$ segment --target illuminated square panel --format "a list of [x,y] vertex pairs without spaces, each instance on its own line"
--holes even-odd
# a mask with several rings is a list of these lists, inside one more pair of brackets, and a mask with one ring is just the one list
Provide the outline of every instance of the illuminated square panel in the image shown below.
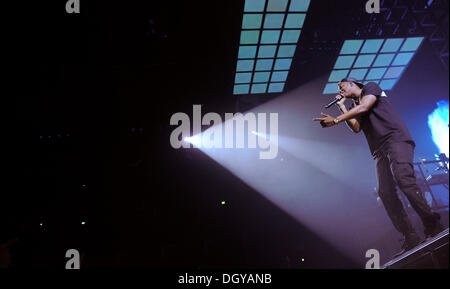
[[273,13],[269,13],[265,15],[264,27],[265,29],[270,28],[268,29],[272,28],[281,29],[283,24],[284,18],[285,17],[284,14],[280,13],[275,14]]
[[402,73],[405,68],[405,66],[398,66],[394,67],[390,67],[386,72],[383,78],[387,79],[398,78],[400,77]]
[[383,90],[392,90],[396,83],[398,79],[385,79],[387,80],[382,80],[378,83]]
[[348,40],[346,41],[345,41],[341,49],[340,53],[341,55],[348,54],[357,54],[364,41],[362,40]]
[[327,83],[323,92],[323,94],[337,94],[339,91],[338,84],[337,82],[335,83]]
[[258,30],[243,30],[241,33],[240,44],[257,44],[258,42],[260,31]]
[[290,6],[289,7],[289,11],[292,12],[305,12],[308,10],[310,2],[310,0],[291,0]]
[[258,46],[240,46],[239,48],[238,57],[239,59],[246,58],[255,58],[257,47]]
[[262,31],[261,42],[259,43],[264,44],[273,44],[278,43],[278,42],[280,35],[281,30],[264,30]]
[[301,30],[284,30],[282,35],[281,42],[282,43],[297,43],[300,35]]
[[236,73],[235,79],[235,83],[248,83],[250,82],[252,77],[252,73],[250,72],[248,73]]
[[291,58],[288,58],[284,59],[277,59],[275,62],[274,70],[289,70],[292,62],[292,60]]
[[383,46],[381,50],[382,53],[387,52],[397,52],[404,40],[404,38],[396,38],[394,39],[386,39]]
[[268,84],[267,83],[263,83],[259,84],[260,83],[256,84],[252,84],[251,92],[254,93],[265,93],[267,89]]
[[[253,82],[260,83],[267,83],[269,81],[270,73],[271,72],[255,72],[254,75]],[[247,83],[250,82],[249,80]]]
[[261,45],[260,47],[259,45],[258,58],[274,58],[277,49],[277,45]]
[[295,53],[296,47],[296,45],[280,45],[278,50],[277,57],[293,57]]
[[374,54],[360,54],[357,59],[353,66],[354,67],[359,68],[366,67],[370,67],[376,55]]
[[385,90],[391,90],[396,84],[401,77],[422,43],[425,37],[411,37],[407,38],[375,39],[369,39],[345,40],[342,46],[324,89],[322,94],[332,94],[337,93],[338,89],[337,85],[340,80],[346,77],[354,78],[360,81],[364,84],[371,82],[377,83]]
[[348,76],[349,70],[333,70],[328,80],[330,82],[338,82],[342,79]]
[[296,14],[291,13],[287,15],[286,22],[284,28],[292,28],[299,29],[303,27],[303,24],[305,20],[306,14],[301,13],[303,14],[295,13]]
[[[355,78],[356,80],[360,80],[360,81],[364,79],[368,71],[368,69],[367,68],[364,68],[360,69],[352,69],[349,74],[348,77]],[[336,81],[339,81],[343,78],[340,79]]]
[[395,54],[391,53],[393,54],[387,53],[389,54],[378,54],[378,55],[373,65],[374,66],[376,67],[380,67],[389,66],[393,59],[395,55]]
[[245,1],[244,12],[263,12],[264,10],[266,0],[247,0]]
[[273,60],[274,59],[258,59],[256,63],[255,71],[268,71],[272,70]]
[[339,69],[348,68],[352,67],[352,65],[356,57],[356,56],[351,55],[353,56],[339,56],[334,67],[335,69]]
[[279,93],[283,91],[285,83],[283,82],[279,83],[270,83],[268,91],[270,93]]
[[371,68],[365,79],[367,80],[371,80],[380,79],[382,78],[387,69],[388,68]]
[[360,53],[377,53],[381,47],[381,44],[382,46],[384,40],[382,39],[370,39],[365,41],[364,45],[361,50]]
[[397,54],[397,55],[394,60],[392,64],[393,65],[407,65],[410,61],[414,55],[414,53],[410,52],[406,53],[401,53]]
[[243,19],[242,29],[259,29],[261,26],[263,14],[244,14]]
[[425,37],[412,37],[414,38],[410,38],[406,39],[400,50],[402,52],[411,51],[415,51],[418,49],[424,38]]
[[234,85],[233,95],[234,94],[247,94],[249,93],[250,85],[248,84],[237,84],[239,85]]
[[254,62],[256,61],[252,60],[238,60],[237,65],[237,71],[251,71],[253,70]]
[[274,71],[272,74],[271,81],[274,82],[285,82],[287,78],[288,72],[290,71]]
[[288,0],[268,0],[267,9],[268,12],[282,12],[286,11],[288,2]]
[[236,72],[234,76],[234,81],[233,94],[239,95],[246,94],[278,93],[283,92],[293,60],[297,46],[310,4],[311,0],[245,0],[236,67]]

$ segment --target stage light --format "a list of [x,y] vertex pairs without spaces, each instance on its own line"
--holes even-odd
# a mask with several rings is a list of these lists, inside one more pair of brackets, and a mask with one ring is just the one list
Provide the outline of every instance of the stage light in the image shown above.
[[221,205],[225,205],[226,203],[227,202],[223,201],[222,200]]
[[197,135],[195,136],[190,137],[186,137],[185,136],[184,141],[192,144],[196,147],[201,147],[201,135]]
[[428,115],[428,125],[431,131],[433,141],[439,149],[439,152],[446,154],[449,158],[449,102],[445,100],[437,102],[437,107],[432,113]]
[[[242,26],[233,94],[237,95],[246,94],[277,93],[283,92],[287,78],[306,16],[310,0],[294,0],[290,1],[284,0],[245,0],[244,13],[242,21]],[[243,76],[242,72],[249,72]]]
[[407,38],[354,40],[346,40],[343,44],[327,83],[322,94],[338,94],[338,82],[345,77],[352,77],[364,83],[375,82],[384,90],[389,90],[393,89],[423,41],[424,37],[411,37]]
[[81,225],[85,225],[86,223],[87,222],[83,221],[82,220]]

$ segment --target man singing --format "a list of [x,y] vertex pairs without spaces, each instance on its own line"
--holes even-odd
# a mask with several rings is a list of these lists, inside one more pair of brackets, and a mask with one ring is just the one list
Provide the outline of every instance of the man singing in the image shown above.
[[[376,167],[378,183],[378,193],[393,224],[398,231],[403,234],[405,239],[401,251],[397,256],[415,247],[420,243],[420,239],[410,221],[396,192],[396,184],[407,197],[411,205],[420,217],[423,223],[426,238],[432,238],[444,229],[439,221],[440,215],[432,212],[425,199],[422,192],[416,183],[413,161],[415,144],[410,135],[408,128],[387,98],[385,93],[376,83],[371,82],[364,85],[351,78],[345,78],[338,84],[340,93],[335,97],[340,100],[336,103],[341,111],[342,115],[335,117],[322,113],[323,118],[314,118],[314,121],[319,121],[324,128],[333,126],[345,121],[353,132],[358,133],[362,130],[366,137],[370,150],[376,161]],[[348,112],[344,104],[347,99],[353,99],[353,106]]]

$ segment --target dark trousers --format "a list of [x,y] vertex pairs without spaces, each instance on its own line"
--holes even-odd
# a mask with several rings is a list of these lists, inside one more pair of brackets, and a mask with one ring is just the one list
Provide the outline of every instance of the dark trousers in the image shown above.
[[405,194],[411,205],[420,217],[426,229],[434,225],[436,221],[436,215],[432,213],[431,209],[427,203],[421,190],[416,183],[413,161],[414,157],[414,147],[411,143],[405,142],[395,142],[387,145],[376,157],[376,163],[378,183],[378,194],[393,224],[398,231],[405,235],[414,232],[413,227],[397,194],[396,186]]

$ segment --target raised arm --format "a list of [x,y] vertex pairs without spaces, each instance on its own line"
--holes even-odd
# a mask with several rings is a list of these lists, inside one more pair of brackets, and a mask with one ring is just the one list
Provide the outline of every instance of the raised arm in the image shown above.
[[339,106],[343,114],[335,118],[340,122],[345,120],[347,124],[355,133],[359,133],[361,129],[359,122],[355,118],[369,111],[370,108],[375,104],[376,100],[376,96],[370,94],[363,97],[360,104],[347,111],[344,105]]

